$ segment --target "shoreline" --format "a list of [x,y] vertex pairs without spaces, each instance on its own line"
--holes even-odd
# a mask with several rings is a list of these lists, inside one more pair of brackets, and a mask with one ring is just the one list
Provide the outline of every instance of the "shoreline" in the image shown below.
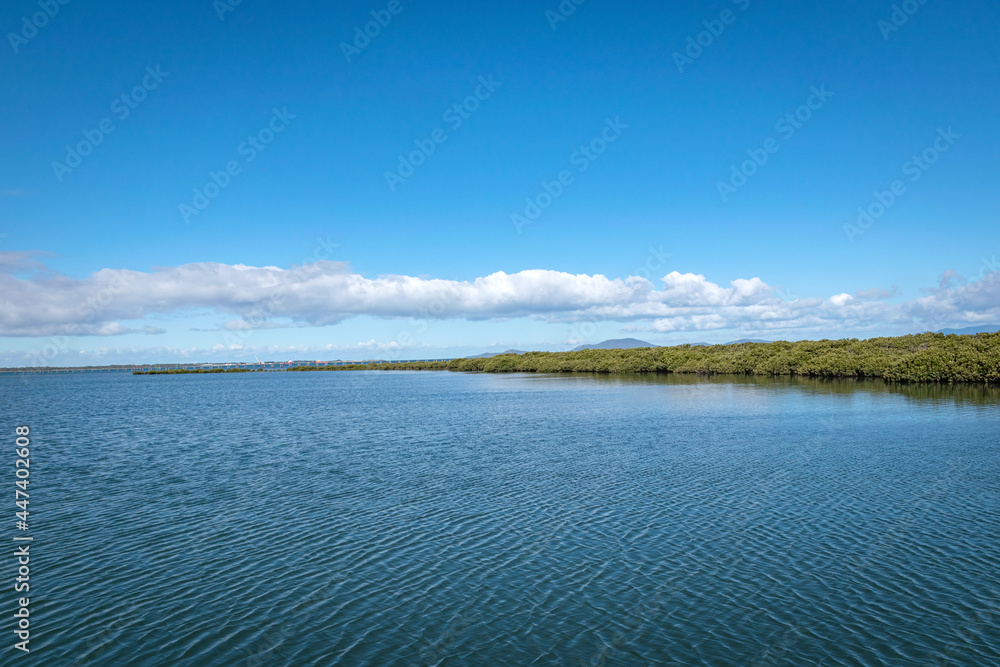
[[[727,345],[585,350],[576,352],[529,352],[522,354],[503,354],[487,358],[463,358],[445,361],[374,362],[331,366],[298,366],[288,368],[286,372],[332,371],[411,370],[507,373],[531,373],[666,374],[875,379],[897,382],[918,382],[1000,384],[1000,333],[966,335],[926,333],[898,337],[762,343],[741,343]],[[135,375],[152,375],[257,372],[249,369],[173,370],[137,371]]]

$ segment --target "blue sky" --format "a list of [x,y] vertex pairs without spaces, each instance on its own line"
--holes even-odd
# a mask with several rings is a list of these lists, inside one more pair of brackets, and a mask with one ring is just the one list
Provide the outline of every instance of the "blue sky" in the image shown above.
[[[797,2],[581,3],[358,2],[289,4],[200,0],[157,5],[13,0],[0,9],[3,123],[0,127],[0,365],[254,358],[426,358],[501,349],[561,349],[626,334],[659,344],[883,335],[1000,322],[997,162],[1000,91],[1000,7],[990,2]],[[76,167],[66,148],[94,143]],[[859,208],[878,214],[858,222]]]

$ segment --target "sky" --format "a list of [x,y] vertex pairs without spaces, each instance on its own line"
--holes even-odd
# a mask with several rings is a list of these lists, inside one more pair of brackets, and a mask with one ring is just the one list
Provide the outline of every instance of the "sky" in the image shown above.
[[1000,151],[1000,6],[988,0],[814,3],[744,0],[680,3],[579,0],[498,3],[411,1],[267,3],[260,0],[182,0],[164,3],[9,0],[0,11],[0,148],[0,366],[236,360],[442,358],[509,349],[563,350],[609,338],[634,337],[659,345],[751,339],[785,340],[879,336],[1000,323],[1000,188],[996,186]]

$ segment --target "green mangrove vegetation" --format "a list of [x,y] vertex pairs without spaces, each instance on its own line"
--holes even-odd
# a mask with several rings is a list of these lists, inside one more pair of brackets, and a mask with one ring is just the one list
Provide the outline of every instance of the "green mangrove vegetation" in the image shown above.
[[1000,333],[969,335],[923,334],[882,338],[734,344],[728,345],[586,350],[577,352],[534,352],[498,355],[494,357],[431,362],[380,363],[319,367],[293,367],[293,371],[389,370],[444,370],[500,373],[507,372],[551,373],[583,372],[617,374],[667,373],[716,375],[721,374],[877,379],[898,382],[1000,382]]

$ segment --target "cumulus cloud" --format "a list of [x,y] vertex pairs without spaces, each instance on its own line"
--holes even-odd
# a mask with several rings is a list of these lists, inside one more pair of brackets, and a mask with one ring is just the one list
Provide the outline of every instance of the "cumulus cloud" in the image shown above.
[[864,290],[860,290],[855,293],[856,298],[866,301],[880,301],[889,299],[900,295],[900,291],[897,285],[893,285],[891,290],[879,288],[873,288]]
[[354,273],[346,263],[325,261],[289,268],[199,263],[157,268],[149,272],[103,269],[82,280],[54,274],[27,253],[0,253],[0,335],[11,336],[162,334],[162,330],[151,327],[133,330],[120,323],[152,316],[207,309],[239,318],[224,325],[225,330],[334,324],[359,315],[389,318],[494,320],[513,318],[531,318],[554,322],[613,321],[628,323],[632,329],[665,332],[739,328],[759,330],[825,328],[830,331],[871,325],[935,323],[945,325],[970,324],[1000,320],[1000,273],[991,272],[975,283],[965,283],[953,271],[944,275],[938,288],[914,301],[894,305],[882,302],[894,292],[871,290],[822,298],[781,299],[781,294],[758,277],[732,280],[728,286],[717,285],[699,274],[670,272],[657,283],[637,275],[620,278],[545,270],[527,270],[512,274],[497,272],[468,281],[394,275],[370,278]]
[[919,291],[926,294],[938,294],[945,293],[961,284],[965,282],[965,277],[950,269],[942,274],[939,278],[939,284],[937,288],[923,288]]
[[[41,253],[25,251],[8,251],[6,252],[0,252],[0,280],[3,275],[32,272],[40,272],[44,270],[44,265],[39,259],[40,257],[49,256]],[[2,234],[0,238],[4,238],[8,235]]]

